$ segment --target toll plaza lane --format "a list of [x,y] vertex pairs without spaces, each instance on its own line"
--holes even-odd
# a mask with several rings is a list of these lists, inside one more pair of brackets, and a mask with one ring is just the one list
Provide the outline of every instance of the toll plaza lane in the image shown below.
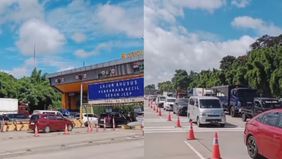
[[[144,155],[144,138],[141,130],[132,130],[116,129],[114,132],[111,128],[104,131],[100,128],[99,132],[94,132],[88,133],[86,128],[79,128],[81,129],[76,129],[68,135],[63,135],[63,132],[44,133],[40,133],[38,137],[34,137],[34,134],[30,132],[11,132],[5,133],[1,136],[0,141],[0,159],[9,158],[31,159],[37,156],[45,156],[48,158],[52,153],[54,156],[54,158],[74,158],[79,156],[87,158],[93,158],[94,154],[90,147],[94,150],[102,150],[103,155],[97,152],[98,156],[94,158],[109,158],[112,154],[110,150],[105,147],[114,147],[111,145],[124,145],[112,150],[120,154],[124,153],[128,153],[128,158],[142,158]],[[70,155],[75,152],[75,155]],[[119,158],[123,159],[124,157]]]
[[211,158],[212,154],[213,141],[214,133],[218,131],[220,152],[222,158],[235,159],[249,159],[243,137],[244,127],[245,123],[239,118],[233,118],[227,115],[226,117],[227,122],[224,128],[214,126],[210,126],[198,128],[194,123],[193,128],[195,134],[196,140],[187,140],[187,134],[190,127],[188,118],[184,116],[179,116],[181,127],[177,127],[177,116],[171,112],[172,121],[168,121],[168,112],[161,110],[161,115],[155,111],[148,105],[148,101],[146,101],[144,109],[145,109],[145,158],[151,159],[160,158],[173,158],[182,159],[186,158],[197,159]]

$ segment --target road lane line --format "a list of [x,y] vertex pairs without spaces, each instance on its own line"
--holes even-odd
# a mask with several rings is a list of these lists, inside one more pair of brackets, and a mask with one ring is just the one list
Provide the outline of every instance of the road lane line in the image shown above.
[[186,141],[183,142],[197,155],[200,159],[205,159],[202,154],[201,154],[190,144]]

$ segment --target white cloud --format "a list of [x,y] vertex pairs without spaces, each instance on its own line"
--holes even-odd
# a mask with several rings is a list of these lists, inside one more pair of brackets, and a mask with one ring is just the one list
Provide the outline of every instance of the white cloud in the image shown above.
[[254,30],[256,32],[260,35],[266,34],[273,35],[278,35],[282,33],[282,28],[280,28],[271,23],[268,23],[262,20],[262,19],[250,17],[251,16],[238,16],[240,17],[235,17],[232,22],[231,25],[237,28],[250,29]]
[[77,43],[81,43],[85,41],[86,39],[86,35],[82,33],[75,33],[72,35],[72,39]]
[[[208,33],[209,37],[204,39],[203,34],[208,34],[205,32],[190,32],[185,28],[174,22],[169,23],[164,29],[161,22],[166,21],[159,14],[160,9],[154,8],[159,4],[151,3],[145,5],[144,24],[145,28],[144,33],[145,63],[145,84],[155,83],[156,84],[162,81],[171,80],[174,74],[176,69],[184,69],[188,71],[198,71],[206,69],[218,68],[220,60],[225,56],[228,55],[238,56],[246,54],[249,49],[249,45],[255,41],[255,39],[247,35],[243,36],[238,39],[233,39],[225,41],[220,41],[218,37],[212,33]],[[172,15],[172,19],[176,19],[176,15]]]
[[251,0],[232,0],[231,4],[234,5],[239,8],[243,8],[250,4]]
[[217,9],[225,5],[225,0],[186,0],[180,1],[182,0],[175,0],[177,1],[172,1],[172,3],[177,4],[175,5],[182,6],[184,8],[197,9],[208,10],[206,11],[212,12]]
[[39,19],[43,19],[44,17],[44,10],[37,0],[1,0],[0,3],[0,24],[2,24],[6,22],[12,22],[18,24],[32,18]]
[[91,37],[100,36],[107,34],[123,34],[133,38],[138,38],[143,36],[143,8],[137,5],[116,5],[108,4],[93,6],[89,5],[87,2],[81,1],[72,1],[67,7],[55,9],[47,14],[47,21],[61,30],[65,33],[73,34],[77,32],[82,33],[87,35],[91,35]]
[[34,44],[35,46],[37,55],[52,54],[58,53],[58,50],[63,46],[65,42],[65,38],[63,34],[61,33],[56,29],[41,21],[37,20],[29,20],[22,25],[19,32],[19,39],[16,43],[17,46],[24,55],[33,55],[34,49]]
[[[102,27],[109,32],[114,32],[123,33],[130,37],[140,38],[143,37],[143,15],[139,14],[142,12],[137,12],[135,11],[136,7],[132,9],[130,8],[126,9],[121,7],[108,4],[105,4],[105,5],[98,7],[97,16],[98,19],[100,24],[105,27]],[[138,6],[138,7],[143,9],[142,7]]]

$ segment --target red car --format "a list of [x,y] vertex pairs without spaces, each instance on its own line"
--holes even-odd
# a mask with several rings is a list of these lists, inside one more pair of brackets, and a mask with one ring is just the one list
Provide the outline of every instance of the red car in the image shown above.
[[244,134],[245,144],[246,144],[249,156],[254,159],[260,158],[262,156],[271,159],[281,159],[282,157],[282,109],[273,109],[259,114],[247,122],[245,128]]
[[67,126],[68,131],[71,131],[73,128],[74,127],[73,122],[67,119],[60,115],[48,114],[33,114],[30,119],[29,128],[34,131],[35,131],[35,125],[37,125],[38,131],[38,132],[43,131],[46,133],[48,133],[52,131],[64,131],[66,124]]

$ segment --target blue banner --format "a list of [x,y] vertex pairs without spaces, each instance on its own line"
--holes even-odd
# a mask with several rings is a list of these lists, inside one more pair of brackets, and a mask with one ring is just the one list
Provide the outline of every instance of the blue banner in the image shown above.
[[89,101],[94,100],[116,99],[126,98],[139,97],[143,97],[144,95],[144,79],[142,78],[137,78],[135,79],[125,80],[110,82],[104,83],[90,84],[88,87],[88,99]]

